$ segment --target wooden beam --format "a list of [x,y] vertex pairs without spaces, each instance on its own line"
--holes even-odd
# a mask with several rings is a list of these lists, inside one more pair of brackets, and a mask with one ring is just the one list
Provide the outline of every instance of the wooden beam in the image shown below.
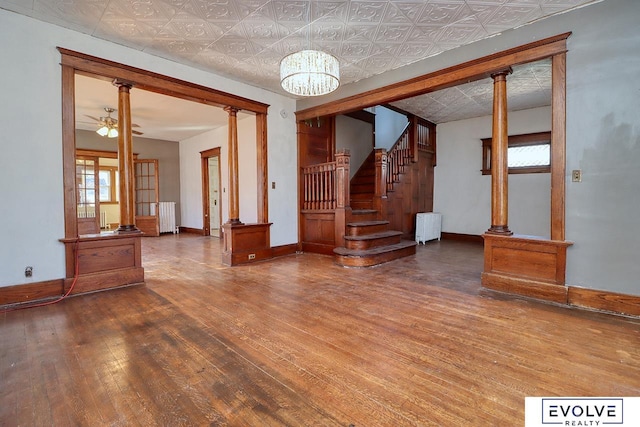
[[568,32],[559,35],[540,40],[440,70],[407,80],[389,85],[363,93],[299,111],[296,115],[298,121],[331,115],[342,114],[415,96],[489,77],[490,75],[510,66],[531,62],[550,57],[560,53],[566,52],[566,39],[572,34]]

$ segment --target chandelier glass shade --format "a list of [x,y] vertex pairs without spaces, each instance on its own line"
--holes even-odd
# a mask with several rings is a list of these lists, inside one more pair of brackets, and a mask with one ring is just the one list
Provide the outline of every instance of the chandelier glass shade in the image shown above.
[[337,89],[340,83],[339,76],[339,64],[337,59],[333,56],[325,52],[313,50],[303,50],[298,52],[291,54],[282,59],[280,67],[281,86],[288,92],[300,96],[317,96],[327,94]]
[[105,136],[109,138],[114,138],[118,136],[118,131],[114,126],[110,125],[105,125],[101,127],[96,131],[100,136]]

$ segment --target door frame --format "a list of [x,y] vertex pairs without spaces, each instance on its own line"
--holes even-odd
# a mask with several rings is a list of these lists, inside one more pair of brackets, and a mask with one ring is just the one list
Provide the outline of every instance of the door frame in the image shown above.
[[[221,183],[221,165],[220,160],[221,150],[219,146],[208,150],[201,151],[202,188],[203,226],[203,236],[211,236],[210,221],[210,216],[211,214],[209,204],[210,195],[209,176],[209,169],[208,160],[213,157],[217,157],[219,166],[218,171],[218,182]],[[220,191],[220,202],[218,207],[222,226],[222,199]],[[220,237],[222,237],[223,230],[220,226]]]

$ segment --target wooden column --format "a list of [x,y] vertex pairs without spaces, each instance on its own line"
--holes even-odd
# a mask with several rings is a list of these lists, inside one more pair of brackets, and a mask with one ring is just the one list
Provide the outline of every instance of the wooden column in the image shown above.
[[492,191],[492,199],[491,226],[487,232],[491,234],[508,235],[514,234],[508,229],[508,165],[507,161],[508,139],[508,128],[507,99],[506,76],[512,72],[511,67],[505,70],[491,75],[494,82],[493,119],[491,157]]
[[229,114],[228,125],[228,159],[229,181],[229,215],[228,224],[242,224],[239,218],[239,189],[238,146],[237,123],[237,115],[238,109],[233,107],[228,106],[223,109]]
[[130,92],[132,84],[116,80],[112,83],[119,88],[118,104],[118,164],[120,177],[119,182],[119,190],[120,224],[117,232],[140,232],[135,223],[134,184],[134,169],[132,139],[131,123]]

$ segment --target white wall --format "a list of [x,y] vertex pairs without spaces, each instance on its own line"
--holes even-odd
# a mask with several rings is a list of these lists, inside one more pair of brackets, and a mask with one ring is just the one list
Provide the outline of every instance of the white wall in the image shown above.
[[366,159],[373,149],[373,128],[370,123],[342,115],[336,116],[335,128],[336,138],[336,149],[341,149],[345,148],[350,150],[350,178],[352,178]]
[[[228,127],[225,126],[179,142],[180,159],[181,226],[203,229],[201,151],[220,147],[220,167],[222,194],[221,200],[222,206],[222,224],[229,219],[229,186],[228,151]],[[240,220],[244,223],[257,223],[257,177],[256,154],[256,126],[255,115],[238,121],[238,151],[239,173],[239,206]]]
[[[481,235],[491,226],[491,175],[482,175],[482,138],[492,137],[492,116],[476,118],[446,123],[437,126],[437,165],[434,172],[434,211],[442,213],[442,228],[444,232]],[[513,233],[550,237],[550,174],[509,174],[508,188],[509,226]],[[508,115],[509,135],[547,131],[551,129],[551,107],[512,112]]]
[[[61,134],[61,70],[58,46],[174,77],[265,103],[270,105],[268,119],[268,149],[269,181],[277,181],[278,189],[269,191],[269,220],[274,223],[271,228],[272,246],[297,242],[297,200],[291,194],[297,194],[297,178],[295,110],[295,101],[280,95],[112,43],[6,11],[0,9],[0,40],[12,42],[1,44],[0,87],[4,102],[0,103],[0,142],[3,151],[0,157],[0,216],[3,225],[0,231],[0,286],[15,285],[64,278],[64,245],[57,240],[64,237],[64,221]],[[27,265],[34,267],[33,278],[24,278],[24,270]]]
[[394,145],[398,138],[402,133],[408,123],[407,116],[382,106],[375,106],[375,112],[376,116],[375,121],[376,125],[375,148],[384,148],[388,150]]

